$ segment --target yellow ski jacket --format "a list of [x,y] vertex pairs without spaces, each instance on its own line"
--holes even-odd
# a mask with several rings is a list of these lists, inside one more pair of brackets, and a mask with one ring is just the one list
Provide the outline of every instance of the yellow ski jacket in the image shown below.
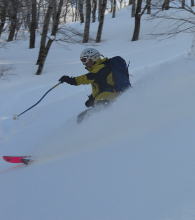
[[110,68],[109,65],[106,65],[106,62],[108,62],[108,58],[99,58],[91,68],[86,68],[89,72],[89,73],[76,77],[74,77],[75,83],[75,85],[87,84],[91,84],[92,88],[92,95],[95,101],[95,102],[105,100],[111,100],[118,96],[119,93],[115,91],[114,86],[113,76]]

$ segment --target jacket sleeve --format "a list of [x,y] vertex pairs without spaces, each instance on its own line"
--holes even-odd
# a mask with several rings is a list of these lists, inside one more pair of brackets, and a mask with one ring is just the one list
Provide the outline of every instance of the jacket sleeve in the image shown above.
[[76,83],[76,85],[89,84],[91,84],[94,80],[94,76],[92,75],[95,75],[91,73],[87,73],[87,74],[79,76],[74,78]]

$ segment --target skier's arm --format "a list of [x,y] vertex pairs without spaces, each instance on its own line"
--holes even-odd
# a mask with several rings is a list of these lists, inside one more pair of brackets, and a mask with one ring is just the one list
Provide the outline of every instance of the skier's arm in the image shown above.
[[76,77],[75,76],[75,80],[77,84],[78,85],[87,84],[91,84],[93,81],[93,77],[91,77],[91,74],[93,76],[93,74],[91,73],[87,73],[87,74]]
[[70,77],[65,75],[60,78],[59,80],[61,83],[65,82],[72,85],[78,85],[85,84],[89,84],[93,82],[93,78],[91,73],[87,73],[87,74],[76,77]]

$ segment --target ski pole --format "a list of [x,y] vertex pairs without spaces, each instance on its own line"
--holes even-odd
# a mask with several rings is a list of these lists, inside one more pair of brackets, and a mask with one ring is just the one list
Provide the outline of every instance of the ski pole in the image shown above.
[[49,92],[61,84],[61,82],[60,82],[56,84],[46,92],[45,93],[36,103],[24,111],[17,115],[17,114],[13,116],[13,119],[16,120],[17,119],[22,115],[37,105],[38,105]]

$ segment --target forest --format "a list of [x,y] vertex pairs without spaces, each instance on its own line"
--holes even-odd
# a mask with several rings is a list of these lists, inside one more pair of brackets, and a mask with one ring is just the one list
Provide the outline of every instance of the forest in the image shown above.
[[[195,13],[193,7],[195,4],[194,0],[124,0],[0,0],[0,46],[2,47],[6,42],[10,42],[22,38],[29,38],[29,49],[35,48],[36,36],[41,36],[40,41],[40,48],[36,64],[39,66],[35,74],[40,75],[42,72],[47,55],[51,46],[54,41],[63,41],[73,43],[84,43],[93,42],[97,43],[101,42],[104,23],[104,18],[106,14],[111,13],[113,20],[117,15],[117,10],[126,7],[131,6],[129,12],[132,18],[134,18],[134,30],[129,40],[134,41],[140,40],[139,39],[142,15],[147,14],[151,19],[160,18],[168,19],[176,21],[174,29],[171,33],[162,33],[165,34],[176,34],[185,31],[193,31],[195,23],[194,18]],[[171,16],[167,16],[165,12],[171,8],[172,9],[183,10],[191,15],[188,19]],[[95,39],[91,39],[90,34],[90,23],[98,22],[97,34]],[[72,28],[69,28],[65,25],[72,22],[80,22],[83,26],[83,31],[80,32]],[[76,41],[75,36],[79,36]]]

